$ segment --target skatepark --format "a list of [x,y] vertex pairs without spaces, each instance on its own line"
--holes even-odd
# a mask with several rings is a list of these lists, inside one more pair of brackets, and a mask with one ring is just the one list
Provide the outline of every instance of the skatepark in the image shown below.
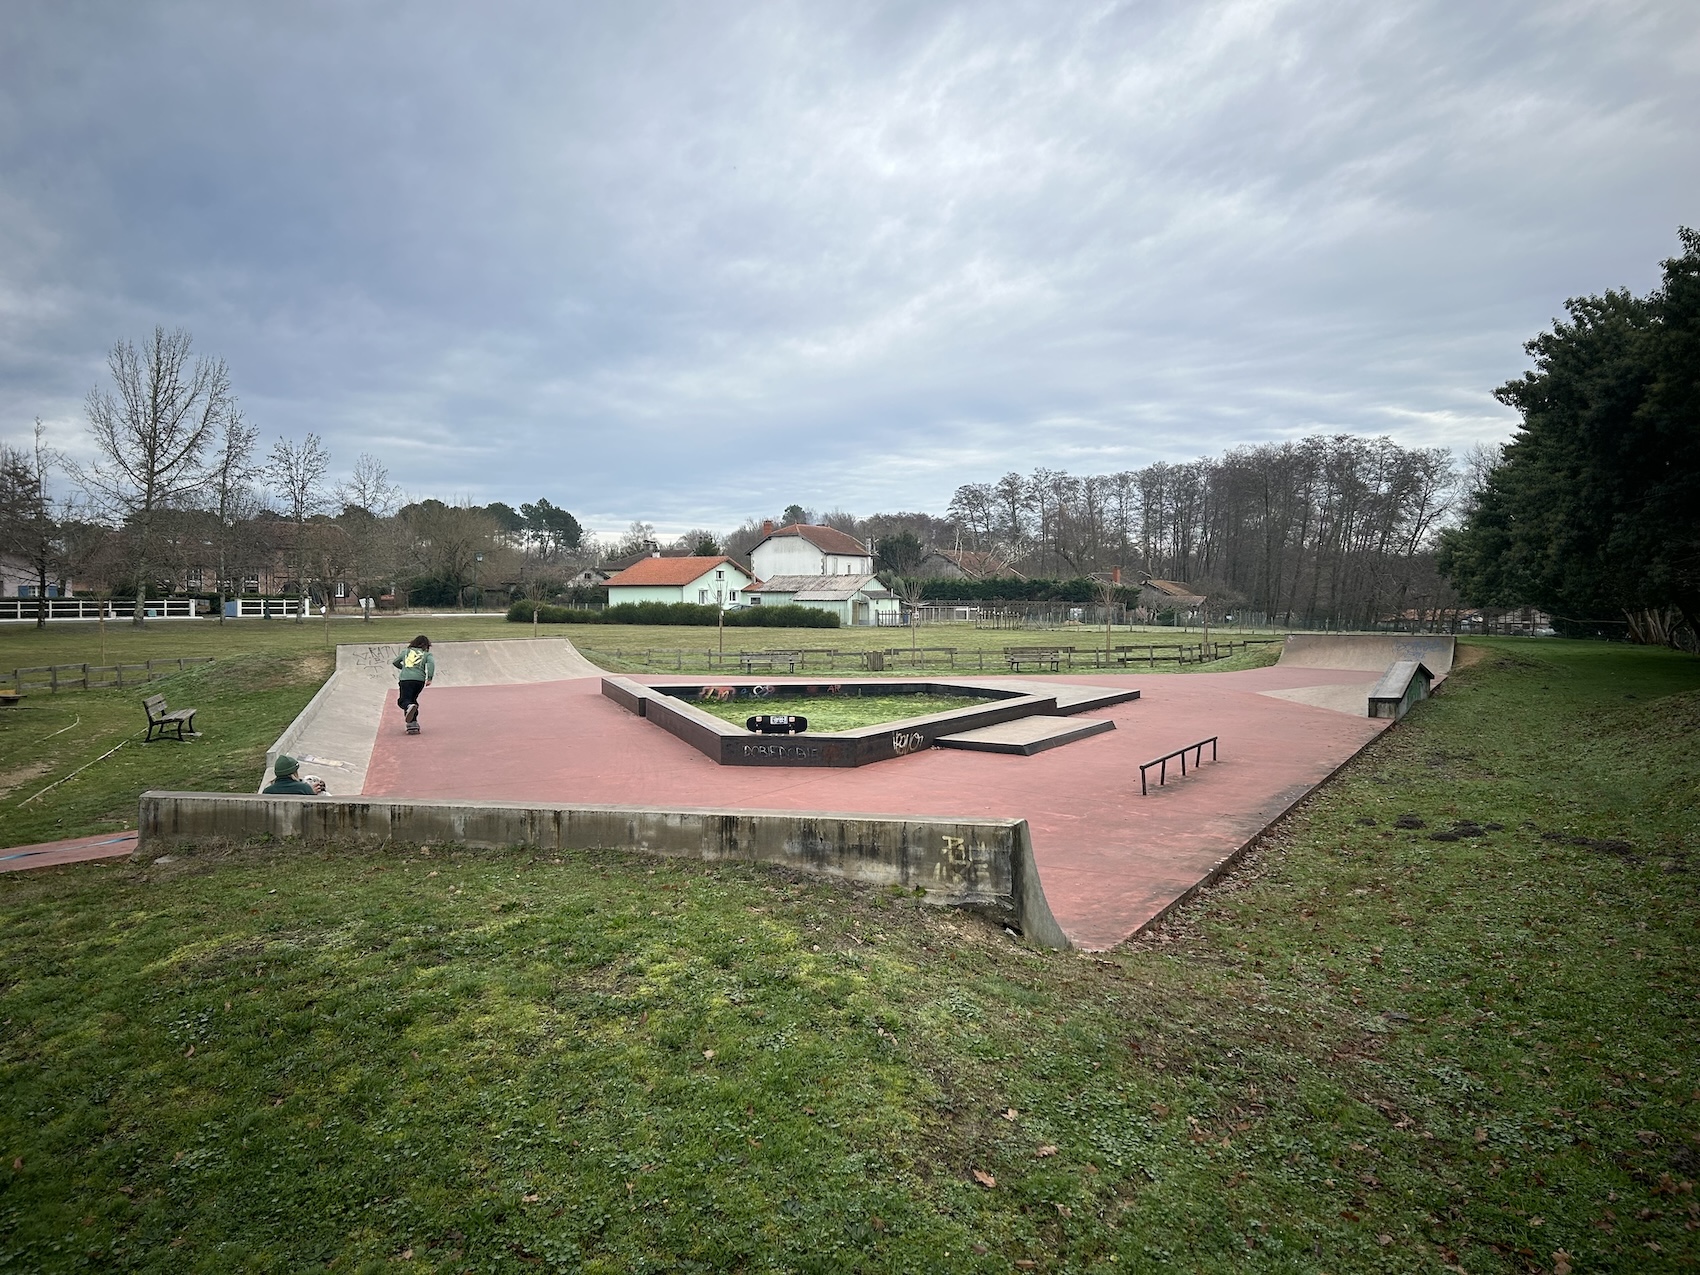
[[[150,793],[143,801],[142,848],[215,835],[374,836],[498,845],[510,840],[623,846],[660,853],[766,859],[804,870],[922,888],[940,904],[1002,898],[1012,925],[1047,945],[1103,950],[1126,940],[1224,870],[1248,844],[1392,723],[1369,715],[1367,698],[1391,667],[1417,666],[1441,680],[1452,667],[1453,638],[1305,635],[1290,638],[1278,664],[1239,672],[1111,674],[957,679],[1006,697],[1022,697],[1095,727],[1035,755],[927,746],[873,765],[833,769],[724,765],[634,710],[632,703],[677,678],[610,678],[563,639],[451,643],[436,646],[438,677],[422,699],[422,734],[410,737],[394,704],[394,646],[340,646],[335,673],[267,754],[290,753],[329,787],[304,816],[300,799]],[[1172,762],[1141,796],[1141,766],[1213,738],[1215,759],[1199,753],[1184,778]],[[718,678],[720,687],[787,684],[807,679]],[[610,699],[610,681],[634,689]]]

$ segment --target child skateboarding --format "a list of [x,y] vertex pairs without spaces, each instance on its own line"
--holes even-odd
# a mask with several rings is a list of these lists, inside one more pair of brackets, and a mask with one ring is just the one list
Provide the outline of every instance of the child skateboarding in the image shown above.
[[427,636],[419,634],[391,663],[399,671],[398,706],[403,710],[407,734],[420,734],[418,722],[418,701],[420,693],[434,678],[435,665],[430,650],[431,643]]

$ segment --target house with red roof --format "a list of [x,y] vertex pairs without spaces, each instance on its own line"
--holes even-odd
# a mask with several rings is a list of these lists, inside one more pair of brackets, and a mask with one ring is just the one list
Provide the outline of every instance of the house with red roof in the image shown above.
[[728,607],[745,603],[744,593],[754,582],[752,575],[729,556],[662,557],[658,555],[641,559],[606,580],[609,605],[641,602],[688,603]]
[[793,524],[777,528],[769,521],[763,525],[763,536],[750,551],[751,567],[757,578],[767,580],[776,577],[812,577],[850,575],[871,575],[875,572],[872,549],[846,533],[830,527],[805,524]]

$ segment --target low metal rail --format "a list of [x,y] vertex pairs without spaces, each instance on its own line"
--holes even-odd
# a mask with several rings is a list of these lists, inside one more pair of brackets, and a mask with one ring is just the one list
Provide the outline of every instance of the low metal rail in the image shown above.
[[1140,766],[1142,796],[1148,795],[1148,771],[1153,768],[1159,768],[1159,786],[1166,784],[1166,768],[1169,761],[1179,758],[1183,778],[1187,773],[1187,758],[1190,753],[1195,755],[1194,768],[1202,765],[1202,748],[1207,745],[1211,747],[1213,763],[1217,760],[1217,749],[1218,737],[1212,736],[1195,744],[1187,746],[1146,763]]

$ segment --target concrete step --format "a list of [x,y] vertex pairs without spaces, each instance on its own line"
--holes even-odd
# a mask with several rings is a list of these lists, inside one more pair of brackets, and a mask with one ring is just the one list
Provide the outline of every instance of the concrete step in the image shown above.
[[1035,715],[939,738],[936,743],[938,747],[1020,755],[1030,755],[1097,734],[1115,729],[1115,722],[1105,719]]
[[1046,694],[1055,694],[1058,714],[1066,716],[1112,706],[1139,699],[1140,691],[1136,689],[1117,689],[1056,682],[1046,684]]

